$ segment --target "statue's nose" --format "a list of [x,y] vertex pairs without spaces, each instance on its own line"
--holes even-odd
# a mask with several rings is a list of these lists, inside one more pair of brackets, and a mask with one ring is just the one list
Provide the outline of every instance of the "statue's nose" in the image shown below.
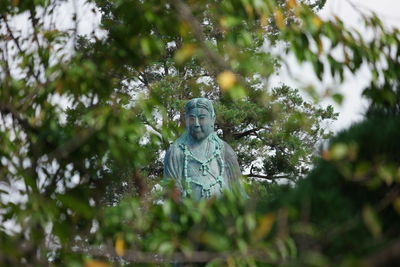
[[200,127],[199,120],[198,118],[195,118],[195,127]]

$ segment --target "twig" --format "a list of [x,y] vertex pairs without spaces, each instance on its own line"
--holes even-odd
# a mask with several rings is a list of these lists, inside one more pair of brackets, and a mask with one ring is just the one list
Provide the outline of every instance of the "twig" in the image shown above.
[[[13,41],[17,48],[20,54],[23,55],[24,53],[17,38],[14,35],[9,25],[6,15],[0,15],[0,19],[1,17],[4,21],[6,26],[7,32]],[[34,77],[36,81],[40,84],[40,80],[38,76],[35,72],[33,67],[30,63],[29,65],[29,71]]]
[[[236,258],[245,259],[251,257],[253,257],[256,261],[273,264],[280,264],[280,261],[272,259],[268,254],[263,251],[252,250],[245,254],[238,252],[226,252],[222,253],[203,251],[194,251],[189,254],[185,254],[180,252],[177,252],[169,256],[150,252],[145,252],[133,250],[127,250],[121,258],[132,263],[148,263],[152,264],[167,263],[205,263],[214,260],[220,260],[225,261],[229,258]],[[82,253],[86,253],[92,256],[111,258],[118,258],[113,248],[92,248],[86,249],[78,249],[74,252]]]
[[234,133],[233,135],[235,139],[239,139],[246,136],[253,134],[257,134],[258,131],[263,130],[268,128],[262,127],[257,127],[240,133]]
[[255,174],[249,173],[251,174],[244,174],[242,175],[248,178],[260,178],[268,180],[287,179],[292,180],[294,179],[286,175],[274,176],[267,175]]
[[38,133],[38,131],[34,126],[30,125],[28,121],[21,116],[21,114],[10,105],[5,103],[1,103],[0,101],[0,112],[7,114],[10,114],[14,120],[16,120],[19,124],[24,130],[29,132]]

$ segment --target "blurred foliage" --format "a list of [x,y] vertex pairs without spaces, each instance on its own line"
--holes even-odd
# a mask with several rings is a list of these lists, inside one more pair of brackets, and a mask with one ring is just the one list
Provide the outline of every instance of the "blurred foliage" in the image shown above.
[[[77,16],[74,29],[60,30],[54,24],[65,1],[0,1],[1,88],[0,93],[0,264],[7,266],[33,265],[102,266],[141,263],[158,265],[176,262],[195,262],[213,265],[311,265],[315,266],[344,265],[394,265],[399,259],[400,170],[399,161],[399,30],[385,28],[377,16],[363,16],[364,23],[373,34],[367,38],[352,29],[347,29],[339,19],[324,22],[315,13],[326,1],[189,1],[173,0],[169,1],[99,0],[89,2],[101,11],[104,36],[79,36]],[[237,150],[242,168],[250,170],[247,188],[250,198],[244,199],[233,191],[221,198],[197,202],[180,198],[173,185],[160,185],[162,151],[182,132],[181,121],[184,101],[197,95],[213,98],[218,116],[216,132]],[[310,63],[319,80],[329,74],[342,83],[346,72],[354,74],[364,65],[371,69],[372,79],[363,92],[371,103],[364,121],[337,135],[317,157],[316,146],[330,135],[324,124],[337,116],[332,107],[322,107],[316,104],[318,93],[314,88],[306,88],[314,100],[304,100],[299,91],[284,85],[271,89],[269,78],[284,62],[269,51],[277,42],[287,42],[287,53],[293,52],[300,62]],[[329,95],[339,103],[344,97],[336,92]],[[22,30],[18,22],[25,19],[29,25]],[[282,177],[291,182],[277,182]]]

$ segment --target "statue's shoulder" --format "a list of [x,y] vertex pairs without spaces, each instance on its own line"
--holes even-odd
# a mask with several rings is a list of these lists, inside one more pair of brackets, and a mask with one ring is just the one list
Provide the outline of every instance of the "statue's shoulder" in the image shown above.
[[236,183],[241,175],[241,172],[236,153],[234,151],[230,145],[227,142],[223,141],[224,149],[223,148],[224,153],[225,167],[227,177],[230,182],[234,182]]
[[220,149],[223,153],[226,159],[228,157],[229,159],[233,157],[236,158],[236,155],[234,151],[230,145],[219,137],[218,136],[215,132],[212,137],[217,143]]
[[222,140],[223,144],[225,157],[230,159],[235,158],[235,159],[237,158],[236,154],[232,148],[227,142],[223,141]]
[[224,155],[225,161],[228,167],[229,166],[235,166],[235,168],[239,166],[238,163],[237,155],[236,154],[232,148],[228,143],[224,142]]
[[175,142],[171,144],[167,151],[167,154],[174,155],[184,154],[183,153],[182,148],[180,143],[176,141]]
[[184,138],[181,136],[171,144],[166,153],[166,157],[171,158],[175,158],[179,157],[184,156],[183,147],[185,145]]

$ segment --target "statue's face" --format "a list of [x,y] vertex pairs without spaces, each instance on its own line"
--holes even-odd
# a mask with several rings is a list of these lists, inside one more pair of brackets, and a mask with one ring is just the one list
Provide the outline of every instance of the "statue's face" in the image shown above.
[[186,126],[190,134],[195,140],[200,141],[205,139],[208,135],[214,131],[214,125],[215,119],[206,108],[196,108],[198,107],[191,109],[189,113],[187,114],[186,115]]

